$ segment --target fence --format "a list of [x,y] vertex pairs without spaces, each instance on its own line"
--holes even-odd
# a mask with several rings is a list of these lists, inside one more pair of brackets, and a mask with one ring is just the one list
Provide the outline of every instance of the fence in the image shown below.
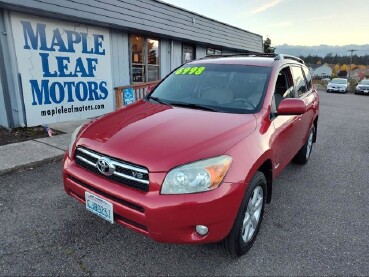
[[114,88],[115,92],[116,104],[116,109],[126,105],[125,104],[127,99],[123,98],[125,97],[125,90],[132,90],[133,92],[133,96],[131,100],[136,101],[145,97],[159,82],[160,81],[156,81],[154,82],[150,82],[131,85],[126,86],[122,86]]

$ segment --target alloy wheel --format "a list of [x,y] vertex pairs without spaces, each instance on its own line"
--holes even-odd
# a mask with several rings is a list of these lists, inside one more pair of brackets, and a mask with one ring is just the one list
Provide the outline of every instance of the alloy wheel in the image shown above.
[[263,190],[261,186],[257,186],[253,191],[253,192],[249,200],[243,221],[242,228],[242,238],[245,243],[251,240],[254,234],[259,222],[261,218],[261,213],[263,206],[264,201],[263,200]]
[[307,160],[310,156],[313,144],[313,130],[311,130],[309,134],[307,146],[306,157]]

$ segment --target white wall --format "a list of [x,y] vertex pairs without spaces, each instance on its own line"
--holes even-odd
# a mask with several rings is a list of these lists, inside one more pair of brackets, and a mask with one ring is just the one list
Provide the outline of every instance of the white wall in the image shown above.
[[112,77],[113,87],[128,85],[130,84],[130,66],[129,47],[130,43],[129,42],[129,38],[128,34],[112,30],[111,33],[111,53],[112,73]]
[[160,42],[160,72],[161,76],[160,77],[161,79],[171,72],[171,43],[169,40],[161,39]]
[[[6,112],[4,98],[2,86],[1,80],[0,78],[0,126],[8,127],[8,120]],[[0,77],[1,78],[1,75]]]
[[222,48],[231,46],[236,49],[262,52],[262,36],[223,23],[167,4],[161,1],[147,0],[122,0],[118,1],[114,0],[85,0],[81,1],[71,0],[26,0],[0,0],[0,7],[8,6],[24,12],[32,11],[39,15],[46,15],[52,18],[58,16],[73,21],[79,20],[90,25],[99,25],[105,27],[110,25],[125,29],[134,32],[141,30],[146,33],[157,34],[161,37],[169,37],[179,40],[185,40],[189,42],[216,45]]
[[173,52],[171,62],[171,70],[175,70],[174,69],[182,64],[182,43],[178,41],[173,41],[172,44],[173,48],[172,50]]
[[[26,122],[25,121],[25,117],[23,103],[23,99],[21,91],[16,58],[14,42],[13,37],[13,33],[10,18],[10,14],[8,10],[0,10],[0,32],[7,35],[0,35],[1,53],[0,53],[3,57],[4,65],[6,65],[3,75],[3,81],[2,81],[4,85],[2,93],[7,96],[3,100],[8,107],[11,114],[7,114],[9,115],[8,122],[4,125],[7,127],[24,127]],[[1,71],[1,65],[0,68]]]
[[196,46],[196,59],[202,58],[206,56],[206,48],[201,46]]

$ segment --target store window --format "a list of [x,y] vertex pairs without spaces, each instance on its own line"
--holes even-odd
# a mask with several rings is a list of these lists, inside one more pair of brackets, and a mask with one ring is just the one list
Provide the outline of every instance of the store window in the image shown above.
[[209,48],[207,48],[207,55],[222,55],[222,51],[217,49]]
[[159,49],[159,40],[148,38],[143,37],[138,35],[131,35],[130,41],[131,47],[131,79],[133,83],[146,82],[156,81],[160,79]]
[[148,82],[153,81],[159,80],[160,79],[159,62],[159,41],[154,39],[147,39],[147,46],[148,66],[148,71],[147,80]]

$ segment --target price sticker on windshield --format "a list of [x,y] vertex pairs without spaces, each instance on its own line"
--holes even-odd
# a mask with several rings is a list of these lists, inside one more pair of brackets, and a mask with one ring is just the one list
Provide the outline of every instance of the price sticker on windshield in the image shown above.
[[206,68],[204,67],[184,67],[186,68],[181,68],[176,71],[175,74],[176,75],[200,75],[204,72]]

